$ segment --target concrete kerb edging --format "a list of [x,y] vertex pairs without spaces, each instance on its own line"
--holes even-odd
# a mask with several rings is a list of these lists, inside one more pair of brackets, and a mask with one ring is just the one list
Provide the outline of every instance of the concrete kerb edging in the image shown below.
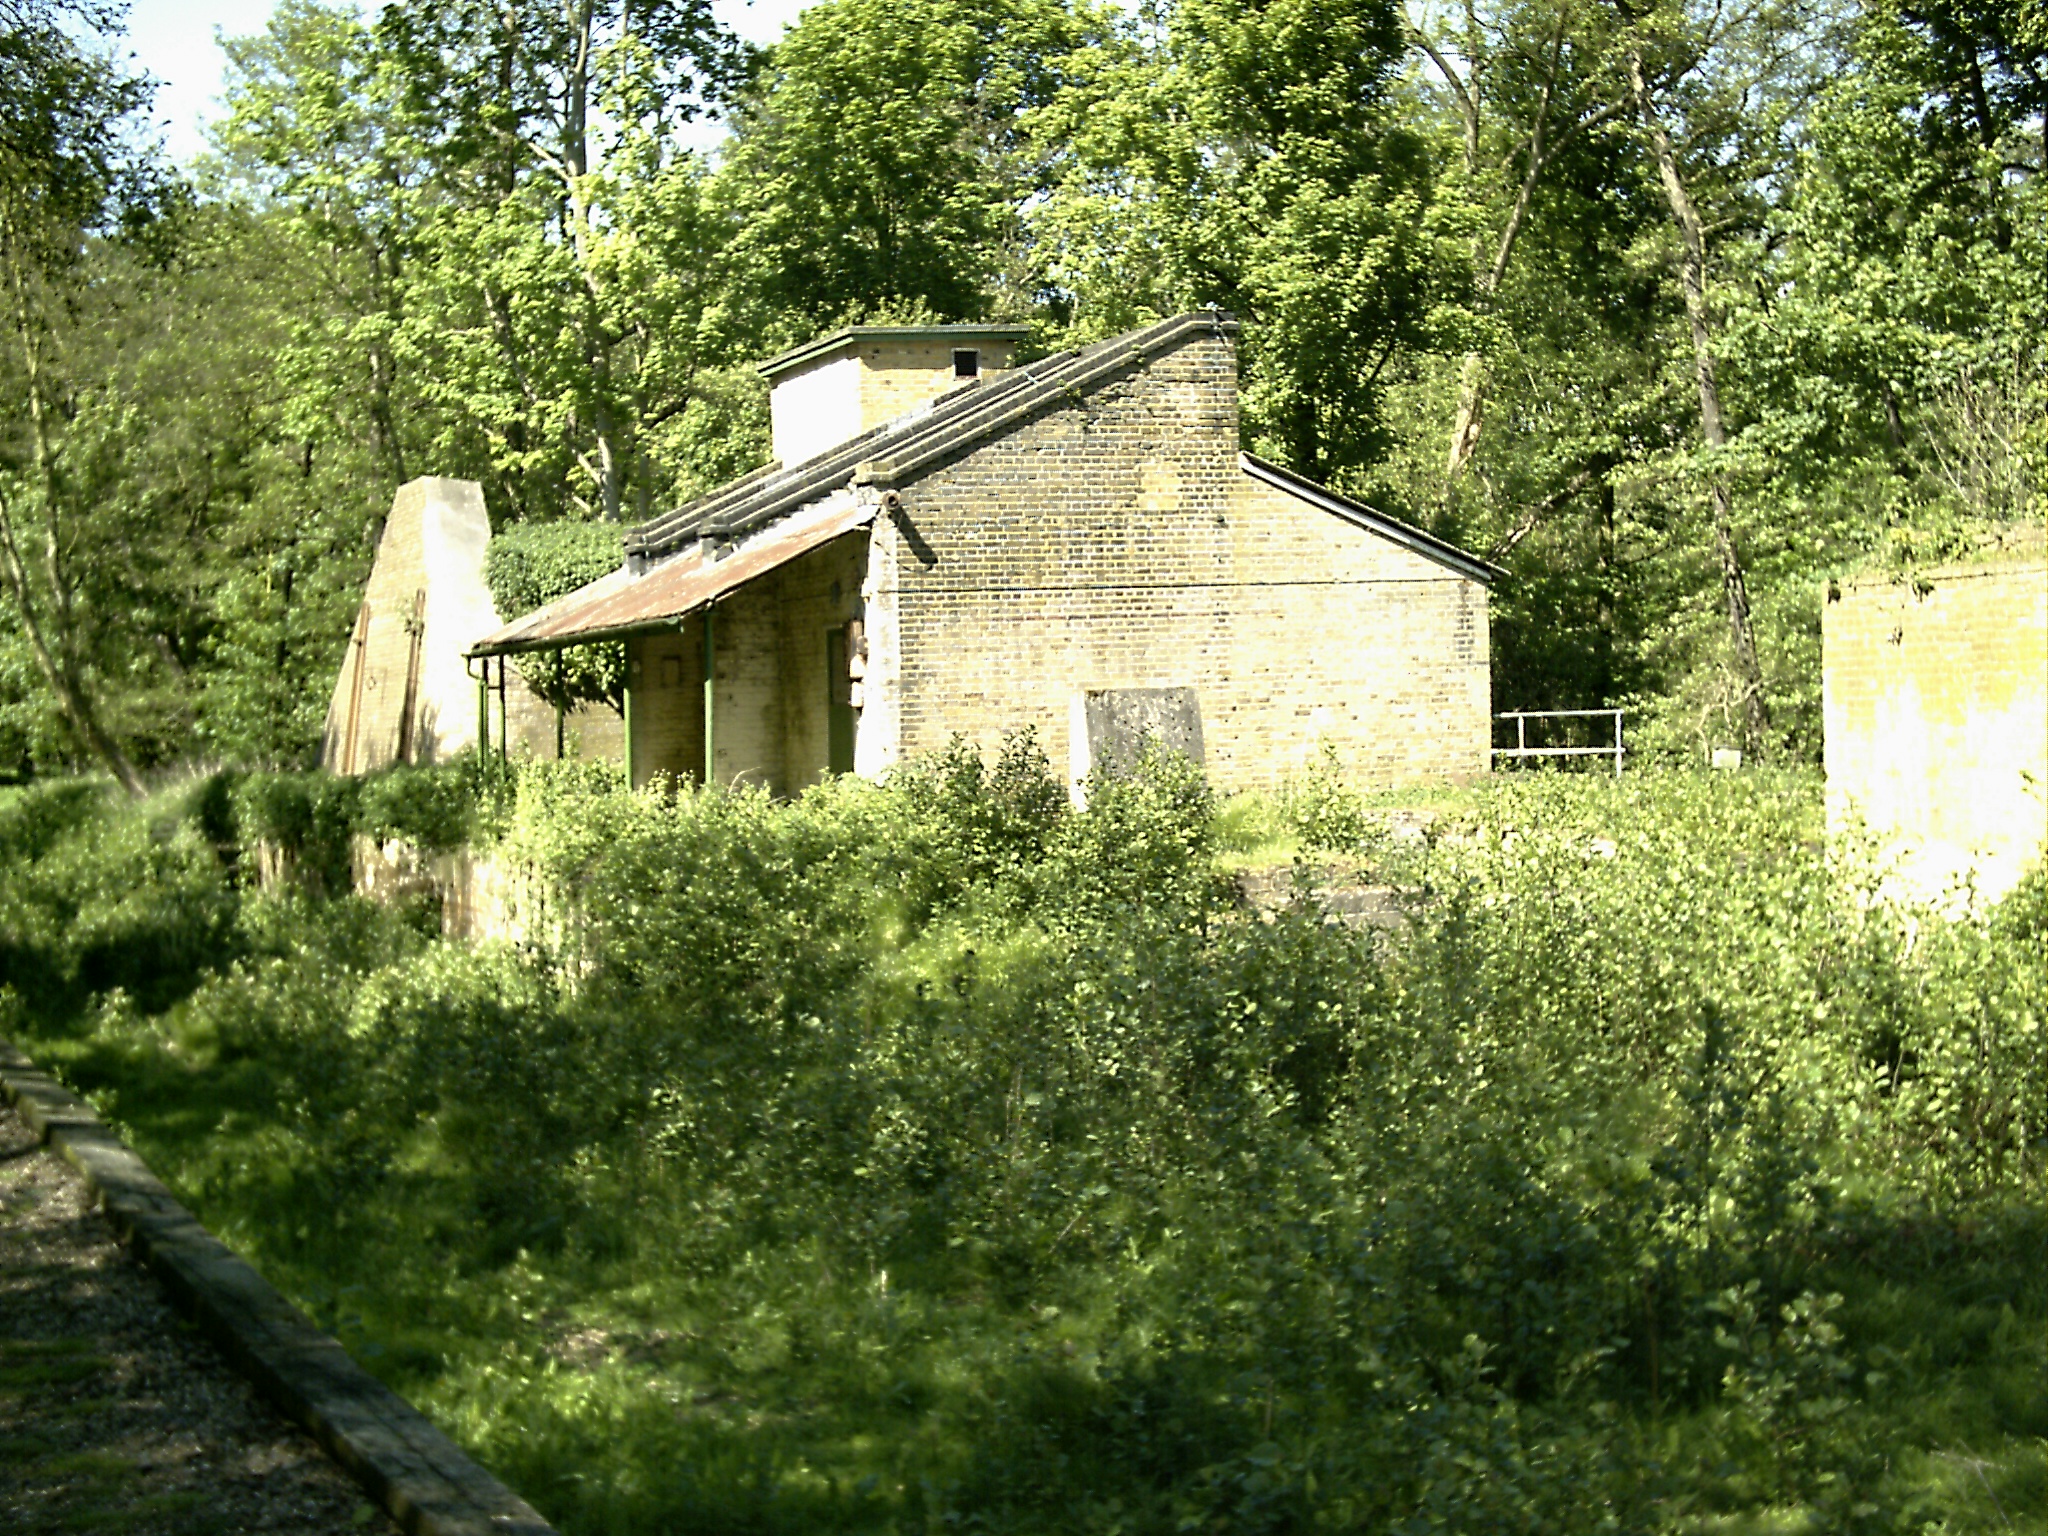
[[537,1512],[483,1470],[411,1405],[352,1361],[336,1340],[318,1329],[250,1266],[210,1234],[87,1105],[0,1038],[0,1087],[31,1128],[80,1172],[100,1196],[110,1220],[181,1306],[267,1396],[310,1432],[409,1536],[557,1536]]

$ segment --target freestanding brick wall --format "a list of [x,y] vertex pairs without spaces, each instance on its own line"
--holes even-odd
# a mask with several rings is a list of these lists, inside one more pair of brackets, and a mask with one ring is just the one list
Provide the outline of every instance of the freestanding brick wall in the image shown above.
[[1873,576],[1844,586],[1823,605],[1823,671],[1827,804],[1831,835],[1841,836],[1860,824],[1881,839],[1909,893],[1938,901],[1968,877],[1986,900],[2005,893],[2041,856],[2048,827],[2048,569],[2039,554],[2012,563],[1935,570],[1913,585]]

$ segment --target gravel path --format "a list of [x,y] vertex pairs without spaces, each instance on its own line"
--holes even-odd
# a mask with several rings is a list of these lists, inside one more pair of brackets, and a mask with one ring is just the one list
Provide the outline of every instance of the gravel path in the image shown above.
[[199,1333],[175,1314],[156,1281],[119,1246],[80,1175],[38,1141],[13,1110],[0,1103],[0,1531],[28,1536],[113,1530],[132,1536],[224,1536],[249,1531],[319,1536],[396,1531],[306,1434],[273,1410]]

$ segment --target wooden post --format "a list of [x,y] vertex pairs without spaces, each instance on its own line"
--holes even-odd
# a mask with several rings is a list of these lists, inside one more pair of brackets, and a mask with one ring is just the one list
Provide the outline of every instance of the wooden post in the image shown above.
[[367,644],[372,614],[370,603],[366,599],[360,607],[351,649],[352,674],[348,692],[347,715],[338,771],[345,775],[355,774],[357,767],[357,749],[362,702],[367,666]]
[[623,693],[622,721],[623,751],[625,775],[629,790],[636,787],[635,743],[635,714],[634,703],[636,691],[632,673],[632,639],[621,642],[627,647],[627,662]]

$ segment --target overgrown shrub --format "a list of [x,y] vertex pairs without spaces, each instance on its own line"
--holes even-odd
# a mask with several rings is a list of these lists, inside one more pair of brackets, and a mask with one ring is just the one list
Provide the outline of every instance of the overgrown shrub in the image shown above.
[[341,894],[351,888],[351,841],[360,817],[363,780],[319,772],[277,772],[250,773],[235,789],[235,825],[245,847],[267,842],[292,862],[295,873],[317,894]]
[[470,842],[476,833],[478,801],[489,789],[481,784],[477,761],[472,756],[451,764],[428,767],[399,766],[364,778],[356,811],[354,829],[380,841],[398,838],[427,853],[450,852]]
[[113,801],[101,786],[49,784],[0,793],[0,837],[9,855],[6,879],[0,882],[0,981],[35,1010],[66,1011],[85,995],[120,992],[151,1012],[179,996],[207,966],[233,947],[234,894],[213,843],[194,822]]
[[[1474,791],[1413,844],[1329,837],[1406,897],[1403,930],[1378,938],[1329,923],[1311,893],[1264,917],[1237,910],[1216,871],[1214,798],[1184,761],[1094,783],[1081,810],[1024,737],[988,765],[959,745],[882,786],[839,778],[788,804],[755,792],[627,791],[614,770],[574,763],[523,767],[496,847],[544,893],[526,948],[464,950],[362,901],[258,896],[224,874],[192,797],[178,822],[88,800],[0,801],[0,843],[27,851],[9,875],[0,940],[20,1000],[39,972],[78,978],[15,1016],[114,1111],[208,1217],[570,1530],[812,1529],[1673,1531],[1756,1525],[1817,1530],[1998,1529],[2048,1512],[2040,1380],[2048,1378],[2041,879],[1980,922],[1893,911],[1820,848],[1817,786],[1800,776],[1537,777]],[[452,776],[338,791],[291,778],[241,782],[237,815],[315,849],[320,825],[457,825]],[[156,992],[103,968],[113,934],[167,959]],[[1967,1440],[1985,1492],[1934,1453]]]

